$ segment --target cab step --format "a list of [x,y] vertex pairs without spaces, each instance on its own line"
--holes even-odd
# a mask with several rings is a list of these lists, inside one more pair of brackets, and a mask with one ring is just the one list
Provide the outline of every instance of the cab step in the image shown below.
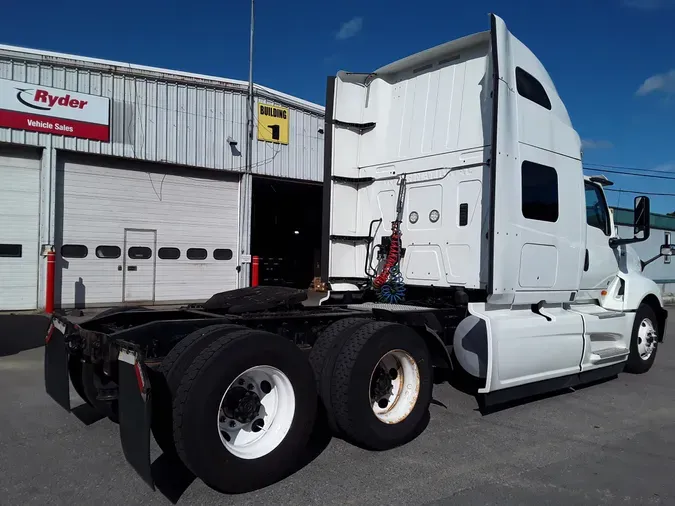
[[617,360],[626,357],[629,353],[629,349],[624,347],[610,347],[612,348],[607,348],[593,351],[591,355],[590,359],[593,364],[604,362]]

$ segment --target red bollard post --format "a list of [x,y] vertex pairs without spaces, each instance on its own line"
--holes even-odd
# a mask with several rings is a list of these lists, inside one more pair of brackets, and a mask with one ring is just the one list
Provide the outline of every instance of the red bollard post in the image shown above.
[[54,285],[55,281],[55,251],[48,251],[46,256],[47,256],[46,290],[45,312],[51,314],[54,310],[54,293],[55,289]]
[[258,286],[259,282],[259,260],[260,260],[259,256],[254,256],[252,257],[251,280],[251,286],[253,287]]

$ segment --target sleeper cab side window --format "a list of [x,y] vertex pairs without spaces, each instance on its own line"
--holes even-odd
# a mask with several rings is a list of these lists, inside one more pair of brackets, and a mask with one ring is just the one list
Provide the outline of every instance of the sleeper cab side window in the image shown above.
[[593,184],[586,182],[585,185],[585,192],[586,210],[587,224],[592,227],[597,228],[603,232],[606,236],[610,236],[610,224],[606,202],[600,188]]
[[535,103],[548,110],[551,110],[551,102],[542,84],[534,77],[520,67],[516,67],[516,85],[519,95]]
[[548,222],[557,222],[559,215],[559,198],[557,173],[555,168],[528,161],[524,161],[521,167],[522,189],[522,213],[525,218],[533,220]]

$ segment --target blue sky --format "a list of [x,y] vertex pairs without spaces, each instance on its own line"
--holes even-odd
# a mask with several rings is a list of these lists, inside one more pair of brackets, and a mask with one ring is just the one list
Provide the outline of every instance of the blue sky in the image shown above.
[[[467,2],[440,0],[421,2],[386,0],[323,2],[304,0],[256,0],[255,82],[319,103],[324,104],[326,76],[338,70],[368,71],[419,50],[489,27],[487,13],[494,12],[504,18],[510,30],[536,53],[550,73],[585,144],[585,163],[667,171],[652,173],[668,179],[605,173],[615,184],[613,188],[675,194],[675,0],[474,0]],[[241,79],[248,78],[249,0],[192,0],[186,3],[173,0],[120,0],[100,3],[71,0],[23,2],[8,0],[3,4],[3,19],[16,21],[3,24],[0,41],[4,43]],[[675,212],[675,196],[651,196],[653,212]],[[610,193],[610,204],[631,207],[633,194]]]

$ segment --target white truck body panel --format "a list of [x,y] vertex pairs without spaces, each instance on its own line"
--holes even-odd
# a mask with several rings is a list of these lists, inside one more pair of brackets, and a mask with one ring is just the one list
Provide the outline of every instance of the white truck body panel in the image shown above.
[[[361,123],[375,122],[375,128],[361,134],[353,129],[333,125],[332,175],[350,178],[375,178],[371,184],[332,182],[330,234],[334,236],[366,236],[372,220],[383,219],[372,231],[376,244],[382,236],[388,236],[395,215],[399,175],[407,174],[407,191],[402,228],[406,252],[402,268],[407,282],[418,285],[481,287],[481,258],[487,254],[487,240],[482,240],[484,180],[488,177],[486,161],[490,140],[491,110],[489,98],[490,79],[487,70],[489,33],[484,32],[442,45],[379,69],[366,87],[363,83],[369,76],[339,72],[335,86],[334,119],[343,122]],[[366,243],[332,240],[330,246],[330,278],[364,277],[364,265],[367,253]],[[467,204],[468,223],[460,227],[457,210],[461,202]],[[432,209],[440,212],[440,219],[434,224],[428,218]],[[418,212],[419,220],[412,224],[407,218],[412,211]]]
[[[530,50],[508,32],[503,22],[496,16],[493,31],[475,34],[428,50],[379,69],[373,74],[338,73],[335,84],[332,124],[333,137],[330,228],[329,279],[365,278],[366,257],[371,268],[378,268],[373,251],[383,236],[388,236],[395,217],[400,175],[406,174],[406,192],[401,231],[405,253],[401,267],[406,285],[452,287],[491,289],[491,304],[523,304],[540,301],[545,290],[547,302],[565,302],[578,289],[585,230],[584,226],[583,183],[580,140],[547,72]],[[555,222],[526,219],[521,208],[523,182],[521,175],[522,161],[535,162],[568,176],[557,178],[558,209]],[[523,68],[541,83],[550,101],[550,111],[517,93],[516,68]],[[494,123],[494,54],[499,55],[498,120]],[[362,130],[346,127],[340,122],[371,126]],[[499,149],[493,164],[492,146],[496,138]],[[374,237],[372,243],[356,240],[370,234]],[[435,223],[429,217],[433,210],[441,215]],[[411,220],[411,213],[416,213],[417,221]]]
[[453,349],[462,368],[485,382],[479,393],[487,393],[588,372],[628,360],[636,309],[644,302],[659,310],[663,305],[657,285],[643,275],[640,261],[629,246],[609,247],[614,228],[601,183],[583,177],[580,139],[548,73],[532,51],[510,33],[501,18],[491,14],[491,31],[474,34],[424,51],[365,75],[340,72],[334,80],[332,101],[327,108],[329,189],[330,212],[327,217],[328,281],[333,292],[361,291],[383,266],[376,253],[384,237],[390,236],[401,185],[405,188],[400,228],[405,253],[400,261],[405,286],[481,289],[487,294],[481,301],[468,303],[469,315],[456,327]]

